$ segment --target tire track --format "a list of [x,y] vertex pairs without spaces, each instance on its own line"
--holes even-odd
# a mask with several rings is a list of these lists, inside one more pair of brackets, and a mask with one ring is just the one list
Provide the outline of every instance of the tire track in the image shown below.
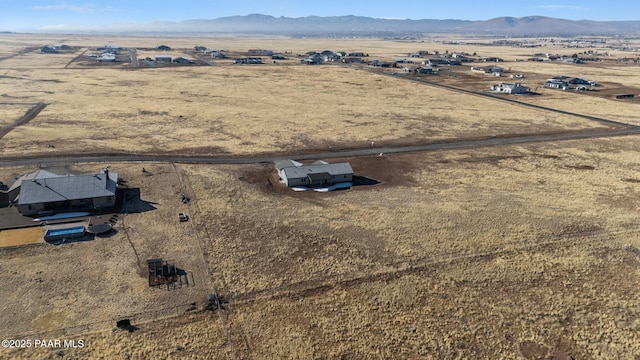
[[[575,236],[556,240],[551,240],[523,246],[506,249],[500,249],[465,255],[454,255],[439,259],[424,259],[408,263],[402,263],[394,264],[397,270],[342,279],[337,277],[314,279],[274,288],[239,294],[230,298],[230,303],[236,306],[241,305],[250,305],[257,302],[287,298],[296,299],[305,298],[320,295],[335,289],[343,289],[376,282],[390,282],[405,276],[423,273],[429,269],[442,264],[454,264],[472,260],[490,260],[499,255],[521,253],[525,251],[543,251],[564,246],[594,244],[601,243],[606,233],[599,237],[590,239],[579,239]],[[597,234],[581,234],[590,237]]]

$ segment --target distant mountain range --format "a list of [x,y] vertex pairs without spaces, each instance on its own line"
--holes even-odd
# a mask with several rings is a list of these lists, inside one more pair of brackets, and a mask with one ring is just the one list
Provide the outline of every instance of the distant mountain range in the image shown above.
[[163,32],[273,34],[295,36],[341,37],[350,36],[373,37],[406,36],[418,36],[430,33],[449,33],[524,36],[533,36],[620,35],[629,36],[640,35],[640,21],[597,21],[583,20],[577,21],[539,16],[532,16],[519,18],[509,17],[501,17],[483,21],[421,19],[423,20],[397,19],[383,19],[349,15],[324,17],[312,16],[293,18],[256,14],[243,16],[222,17],[215,19],[199,19],[176,22],[156,22],[145,24],[122,24],[109,30],[120,32]]

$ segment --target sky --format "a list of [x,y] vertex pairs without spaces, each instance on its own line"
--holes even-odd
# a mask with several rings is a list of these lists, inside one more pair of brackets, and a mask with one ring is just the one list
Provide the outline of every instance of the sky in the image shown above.
[[391,1],[359,0],[321,0],[317,1],[297,0],[224,0],[175,0],[171,1],[111,0],[76,1],[72,0],[0,0],[0,31],[29,31],[107,29],[115,24],[142,24],[158,21],[178,21],[194,19],[212,19],[220,17],[258,13],[277,17],[330,16],[353,15],[394,19],[443,19],[484,20],[504,16],[520,17],[529,16],[544,16],[576,20],[616,21],[621,20],[640,20],[640,0],[625,0],[612,3],[600,0],[588,0],[574,1],[570,0],[528,1],[515,0],[469,1],[427,1],[395,3]]

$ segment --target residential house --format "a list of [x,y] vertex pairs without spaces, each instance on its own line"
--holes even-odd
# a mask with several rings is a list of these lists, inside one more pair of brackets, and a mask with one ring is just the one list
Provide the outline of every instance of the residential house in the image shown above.
[[115,62],[116,60],[116,54],[107,52],[102,54],[95,59],[100,62]]
[[420,74],[429,75],[434,74],[436,73],[434,69],[431,67],[426,66],[424,67],[418,67],[415,71],[416,74]]
[[491,86],[491,92],[510,94],[524,94],[530,92],[530,88],[524,86],[520,83],[503,83],[497,84]]
[[310,165],[306,165],[292,160],[282,160],[275,163],[275,167],[282,182],[289,187],[297,186],[318,187],[324,187],[333,185],[338,183],[351,182],[353,177],[353,171],[349,163],[338,163],[332,164],[322,161],[316,161]]
[[38,180],[55,177],[59,177],[60,175],[41,169],[22,176],[16,179],[12,185],[7,189],[8,197],[8,201],[11,203],[15,202],[19,195],[20,191],[20,187],[23,180]]
[[156,55],[155,58],[156,63],[171,63],[172,59],[172,57],[168,55]]
[[181,57],[175,57],[177,58],[173,58],[172,62],[174,63],[183,64],[194,64],[196,63],[192,60],[187,58]]
[[557,79],[549,79],[545,82],[544,86],[549,88],[553,88],[565,90],[571,90],[571,87],[570,87],[568,82],[563,80]]
[[40,178],[25,179],[21,181],[19,194],[17,200],[17,207],[19,212],[29,216],[47,213],[54,213],[81,210],[92,210],[106,208],[115,206],[116,199],[118,175],[105,169],[97,174],[91,175],[63,176],[47,176]]
[[46,45],[41,48],[41,53],[58,53],[58,49],[55,46],[51,45]]

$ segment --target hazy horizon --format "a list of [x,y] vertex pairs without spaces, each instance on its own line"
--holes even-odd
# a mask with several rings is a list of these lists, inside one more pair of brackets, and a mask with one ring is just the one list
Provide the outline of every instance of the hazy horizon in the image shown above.
[[500,0],[489,3],[477,2],[471,3],[459,1],[455,2],[420,3],[399,7],[389,6],[389,2],[363,1],[357,0],[346,2],[331,0],[316,3],[291,1],[273,1],[269,2],[248,0],[241,2],[233,2],[190,0],[177,2],[173,1],[157,1],[152,4],[139,2],[95,0],[91,2],[79,1],[50,1],[44,0],[26,1],[0,0],[0,31],[33,31],[38,32],[76,30],[90,30],[99,31],[165,21],[177,22],[198,19],[214,19],[231,16],[242,16],[252,14],[261,14],[277,17],[297,18],[311,16],[321,17],[354,15],[382,19],[448,19],[477,21],[506,16],[513,17],[541,16],[573,20],[616,21],[639,20],[630,17],[640,13],[640,2],[617,7],[604,2],[592,0],[578,1],[546,2],[541,4],[522,3]]

